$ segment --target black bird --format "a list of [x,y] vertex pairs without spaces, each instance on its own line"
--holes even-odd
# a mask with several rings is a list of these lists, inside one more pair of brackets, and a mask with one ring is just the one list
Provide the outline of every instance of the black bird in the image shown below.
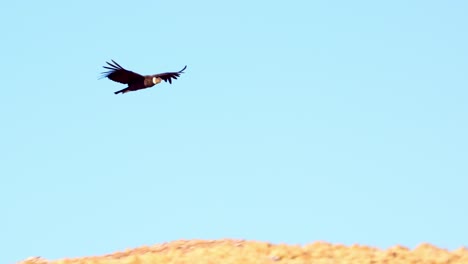
[[113,81],[128,85],[128,87],[124,89],[115,92],[115,94],[124,93],[135,91],[142,89],[150,88],[159,83],[163,80],[172,84],[172,79],[177,79],[180,75],[185,70],[187,66],[186,66],[181,70],[177,72],[169,72],[143,76],[137,73],[127,70],[121,66],[116,62],[112,59],[112,63],[106,62],[109,66],[102,66],[110,71],[103,72],[102,78],[107,78]]

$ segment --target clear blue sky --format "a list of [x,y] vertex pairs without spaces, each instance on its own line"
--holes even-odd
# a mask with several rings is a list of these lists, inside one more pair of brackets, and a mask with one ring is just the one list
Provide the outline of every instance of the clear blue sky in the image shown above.
[[[1,129],[0,134],[0,233],[1,263],[9,263],[37,255],[50,259],[105,254],[124,249],[182,239],[234,238],[300,244],[323,240],[334,243],[371,245],[383,248],[398,244],[412,248],[423,241],[453,250],[468,244],[468,38],[466,34],[468,3],[464,1],[308,1],[304,0],[276,1],[68,1],[5,1],[0,10],[2,92],[0,96]],[[106,60],[111,58],[130,70],[145,74],[179,70],[188,64],[187,72],[171,85],[164,83],[150,89],[123,95],[112,94],[125,86],[98,77]]]

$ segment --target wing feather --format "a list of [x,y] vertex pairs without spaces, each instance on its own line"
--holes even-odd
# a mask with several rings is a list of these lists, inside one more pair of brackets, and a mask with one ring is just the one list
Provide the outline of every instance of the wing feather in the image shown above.
[[102,75],[103,78],[109,78],[110,80],[124,84],[129,84],[134,82],[139,81],[144,79],[144,76],[141,75],[132,71],[127,70],[121,66],[116,62],[112,59],[112,63],[106,62],[109,66],[103,66],[103,68],[107,69],[110,71],[103,72]]
[[177,72],[167,72],[154,75],[152,76],[157,77],[158,77],[165,81],[166,82],[170,82],[168,83],[172,84],[172,79],[177,79],[177,77],[179,77],[181,73],[184,73],[184,71],[187,67],[186,65],[183,69]]

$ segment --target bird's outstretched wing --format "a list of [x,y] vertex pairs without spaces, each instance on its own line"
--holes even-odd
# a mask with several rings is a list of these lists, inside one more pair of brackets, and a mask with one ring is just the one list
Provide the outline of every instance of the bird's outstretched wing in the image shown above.
[[113,60],[112,59],[112,63],[106,62],[109,66],[103,66],[103,68],[110,70],[102,73],[102,78],[106,77],[113,81],[125,84],[127,84],[144,79],[144,76],[141,75],[131,71],[127,70],[121,66]]
[[168,83],[172,84],[172,79],[177,79],[180,75],[187,67],[186,65],[183,69],[177,72],[170,72],[162,73],[154,75],[152,76],[157,77],[158,77],[165,81],[166,82],[170,82]]

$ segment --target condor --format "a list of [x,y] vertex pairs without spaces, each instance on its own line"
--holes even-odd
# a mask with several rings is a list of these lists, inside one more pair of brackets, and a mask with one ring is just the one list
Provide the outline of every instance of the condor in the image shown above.
[[112,59],[112,63],[106,62],[109,66],[103,66],[103,68],[110,70],[102,73],[102,78],[107,78],[113,81],[128,85],[128,87],[124,89],[114,92],[115,94],[124,93],[135,91],[152,87],[159,83],[163,80],[172,84],[172,79],[177,79],[180,75],[185,70],[187,66],[186,66],[181,70],[177,72],[170,72],[162,73],[151,75],[146,75],[144,76],[126,69],[121,66],[116,62]]

